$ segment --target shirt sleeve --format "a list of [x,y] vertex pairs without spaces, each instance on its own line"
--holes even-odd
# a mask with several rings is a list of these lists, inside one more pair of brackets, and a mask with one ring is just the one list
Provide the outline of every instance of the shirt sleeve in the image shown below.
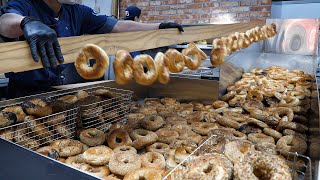
[[109,16],[103,15],[99,15],[95,13],[92,9],[86,6],[82,5],[80,5],[81,10],[82,14],[82,28],[83,34],[100,34],[109,33],[111,32],[118,21],[116,18]]
[[18,14],[24,16],[29,16],[30,9],[33,9],[33,7],[30,1],[28,0],[10,0],[5,8],[6,13],[13,13]]

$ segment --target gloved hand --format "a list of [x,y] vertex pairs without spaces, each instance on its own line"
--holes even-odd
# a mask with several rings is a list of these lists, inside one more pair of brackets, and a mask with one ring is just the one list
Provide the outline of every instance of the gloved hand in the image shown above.
[[175,28],[179,28],[177,29],[181,32],[184,32],[183,26],[179,24],[171,22],[164,22],[159,25],[159,29],[164,29]]
[[35,62],[39,62],[38,52],[39,52],[42,62],[43,66],[46,68],[53,68],[57,67],[56,59],[57,60],[58,60],[61,64],[64,60],[57,37],[57,35],[55,31],[40,21],[34,18],[30,17],[25,17],[21,22],[20,26],[24,33],[24,36],[29,45],[31,49],[32,56]]

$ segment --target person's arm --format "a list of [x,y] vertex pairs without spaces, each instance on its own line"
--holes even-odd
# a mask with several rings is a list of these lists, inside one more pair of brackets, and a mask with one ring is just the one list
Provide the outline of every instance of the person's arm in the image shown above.
[[180,25],[176,23],[169,22],[159,23],[142,23],[131,21],[129,21],[119,20],[113,29],[112,32],[125,32],[136,31],[153,30],[160,29],[175,28],[179,28],[177,29],[181,32],[183,32],[183,27]]
[[119,20],[115,26],[112,31],[113,33],[116,32],[126,32],[135,31],[152,30],[159,29],[159,27],[160,23],[142,23],[131,21],[129,21]]
[[6,13],[8,14],[5,14],[0,17],[0,34],[5,37],[10,38],[15,38],[20,36],[23,35],[23,32],[20,26],[22,20],[25,17],[18,14],[10,13]]

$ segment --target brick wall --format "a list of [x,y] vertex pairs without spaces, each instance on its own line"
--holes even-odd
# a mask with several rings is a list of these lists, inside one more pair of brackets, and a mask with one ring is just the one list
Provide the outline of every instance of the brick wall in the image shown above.
[[173,21],[184,24],[213,23],[220,23],[228,21],[244,22],[253,19],[265,19],[270,17],[271,4],[271,0],[120,0],[120,18],[123,18],[125,14],[125,8],[132,5],[139,7],[142,11],[142,15],[140,20],[143,22],[154,22]]

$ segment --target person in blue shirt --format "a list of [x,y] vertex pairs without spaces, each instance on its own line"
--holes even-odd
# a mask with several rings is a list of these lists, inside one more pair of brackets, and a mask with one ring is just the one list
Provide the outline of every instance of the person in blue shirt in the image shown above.
[[90,8],[83,5],[77,4],[77,0],[10,0],[5,8],[5,13],[0,18],[0,35],[6,38],[17,40],[26,40],[30,47],[32,56],[35,62],[41,61],[44,69],[35,70],[21,73],[7,73],[5,77],[9,78],[8,98],[12,98],[24,96],[36,93],[49,91],[52,86],[63,84],[63,77],[61,74],[67,65],[57,65],[64,61],[57,37],[61,37],[78,36],[86,34],[97,34],[149,30],[159,29],[176,28],[183,32],[183,27],[178,24],[170,22],[156,23],[142,23],[131,21],[118,20],[112,17],[102,15],[98,15]]
[[[129,6],[125,11],[126,14],[124,20],[126,20],[138,22],[141,14],[141,10],[138,7],[134,6]],[[132,57],[133,59],[136,56],[141,54],[140,50],[135,52],[131,52],[130,54]]]

